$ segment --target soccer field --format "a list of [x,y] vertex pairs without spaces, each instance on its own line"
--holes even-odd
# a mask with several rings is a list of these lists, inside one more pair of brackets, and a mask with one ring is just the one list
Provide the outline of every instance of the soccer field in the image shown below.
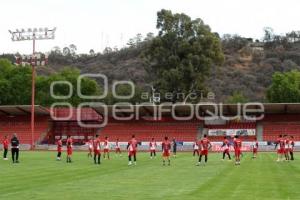
[[174,200],[191,199],[237,199],[241,200],[268,199],[300,199],[300,170],[299,153],[296,154],[296,161],[279,163],[275,162],[277,156],[273,153],[260,153],[256,160],[252,160],[250,154],[245,154],[239,167],[232,162],[220,160],[221,154],[210,154],[207,166],[195,166],[196,157],[192,157],[191,153],[179,153],[177,158],[172,158],[171,166],[162,166],[161,157],[151,160],[146,153],[138,153],[138,166],[127,166],[127,156],[117,157],[113,155],[111,160],[104,160],[100,166],[93,164],[92,160],[87,158],[87,154],[82,152],[75,152],[73,157],[74,163],[68,164],[64,161],[55,161],[55,152],[21,152],[20,164],[13,164],[9,161],[0,161],[0,199],[18,200],[23,199],[52,199],[61,200],[105,199],[110,200],[119,199],[170,199]]

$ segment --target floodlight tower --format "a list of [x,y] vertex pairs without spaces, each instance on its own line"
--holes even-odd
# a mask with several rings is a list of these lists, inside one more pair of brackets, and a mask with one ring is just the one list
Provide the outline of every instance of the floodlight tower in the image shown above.
[[11,37],[12,41],[24,41],[29,40],[33,41],[33,53],[31,61],[32,71],[32,84],[31,111],[31,148],[33,151],[34,147],[34,141],[35,121],[35,71],[36,60],[35,53],[35,44],[36,40],[45,40],[54,39],[55,37],[55,33],[56,29],[55,27],[51,29],[47,28],[28,28],[27,30],[23,29],[17,29],[14,31],[9,30]]

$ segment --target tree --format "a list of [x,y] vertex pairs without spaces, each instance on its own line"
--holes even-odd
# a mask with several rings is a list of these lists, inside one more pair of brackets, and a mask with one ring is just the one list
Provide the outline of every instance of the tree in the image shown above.
[[71,55],[71,51],[69,47],[64,47],[63,50],[63,55],[66,56],[70,56]]
[[112,52],[113,51],[111,47],[107,47],[103,50],[103,54],[108,54]]
[[235,91],[232,96],[230,96],[228,97],[226,102],[231,104],[242,103],[246,103],[250,101],[244,96],[245,95],[241,92],[239,92]]
[[72,54],[72,56],[76,55],[77,47],[76,45],[72,44],[69,45],[69,46],[71,54]]
[[127,41],[127,45],[131,48],[134,48],[136,45],[135,40],[132,38],[130,38],[128,42]]
[[229,54],[237,51],[241,49],[247,45],[250,41],[249,42],[248,38],[244,38],[238,35],[236,35],[224,34],[222,40],[222,45],[224,50],[228,51]]
[[89,53],[92,57],[93,56],[95,55],[95,51],[92,49],[90,49]]
[[13,67],[10,61],[6,59],[0,59],[0,105],[6,105],[10,102],[11,98],[12,97],[10,93],[11,89],[11,84],[8,78],[11,74],[12,69],[13,71]]
[[[162,93],[167,92],[175,93],[180,92],[188,93],[193,91],[197,93],[205,88],[204,84],[205,78],[208,74],[212,65],[214,64],[218,65],[222,63],[224,59],[219,38],[211,32],[210,28],[200,18],[193,20],[188,16],[184,14],[173,14],[171,11],[163,9],[157,13],[157,22],[158,36],[153,39],[143,55],[147,69],[151,77],[156,79],[153,84],[158,91]],[[176,98],[174,101],[184,100]]]
[[54,46],[52,50],[53,52],[57,54],[61,54],[61,50],[59,46]]
[[283,73],[279,72],[274,73],[272,77],[272,83],[270,87],[268,88],[267,93],[267,98],[269,102],[276,103],[291,103],[295,102],[296,103],[300,102],[300,71],[294,70],[291,71]]
[[146,38],[143,40],[147,41],[151,41],[154,37],[154,34],[152,32],[148,32],[150,33],[147,33]]
[[[73,106],[77,106],[80,103],[86,101],[85,99],[81,99],[77,94],[77,80],[80,73],[79,69],[71,68],[65,68],[58,73],[52,74],[49,76],[36,76],[36,104],[45,106],[49,106],[53,103],[62,101],[71,103]],[[11,62],[6,59],[0,59],[0,105],[29,105],[31,102],[31,75],[32,71],[30,66],[19,67],[11,64]],[[73,86],[72,96],[68,99],[58,100],[52,97],[50,93],[50,85],[55,81],[66,81],[70,82]],[[102,90],[95,80],[88,78],[83,78],[82,81],[81,90],[84,95],[95,96],[100,94]],[[55,87],[55,95],[60,96],[69,94],[69,87],[65,84],[57,84]]]
[[[74,106],[76,106],[82,102],[86,101],[85,99],[81,99],[77,94],[77,90],[80,89],[83,95],[91,96],[95,96],[100,94],[101,88],[96,81],[89,78],[83,78],[81,83],[81,88],[77,88],[77,80],[80,74],[79,70],[75,68],[70,68],[66,67],[59,72],[55,74],[48,76],[38,76],[36,83],[36,92],[37,90],[36,99],[37,104],[44,105],[48,106],[55,102],[66,101],[70,103]],[[66,81],[70,82],[73,87],[72,95],[69,99],[63,100],[59,100],[52,97],[50,93],[50,85],[55,81]],[[57,96],[65,96],[69,94],[69,87],[65,84],[57,84],[54,89],[54,94]]]
[[265,32],[263,40],[265,42],[272,42],[274,38],[274,30],[270,27],[265,27],[264,30],[264,34]]
[[5,105],[13,105],[20,104],[18,105],[30,104],[31,94],[31,68],[30,66],[18,67],[11,64],[11,62],[6,59],[0,59],[0,104]]
[[114,46],[113,49],[114,52],[118,52],[118,47],[116,46]]
[[138,33],[135,38],[135,40],[136,46],[140,45],[140,44],[142,41],[142,34],[140,33]]

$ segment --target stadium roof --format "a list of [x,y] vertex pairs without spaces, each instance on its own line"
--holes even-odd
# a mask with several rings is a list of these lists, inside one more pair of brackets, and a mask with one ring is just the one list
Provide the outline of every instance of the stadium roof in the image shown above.
[[[265,114],[300,114],[300,103],[266,103],[262,104]],[[146,104],[148,105],[133,105],[134,113],[142,116],[153,116],[155,109],[159,109],[160,105],[152,105]],[[221,108],[224,115],[228,115],[228,116],[237,114],[239,105],[237,104],[216,104],[218,107],[218,111],[220,114]],[[114,109],[118,111],[118,113],[125,115],[129,115],[133,111],[129,111],[129,105],[120,105],[116,106],[108,105],[106,111],[108,116],[112,116],[113,110]],[[191,104],[185,104],[187,105],[181,104],[183,105],[177,106],[174,110],[177,116],[182,116],[189,115],[190,111]],[[198,110],[201,115],[206,115],[207,111],[214,113],[215,107],[210,103],[201,103]],[[93,106],[92,108],[96,110],[99,114],[103,115],[106,114],[103,106]],[[259,109],[260,107],[257,102],[256,104],[248,104],[247,109]],[[171,105],[163,106],[163,109],[171,109],[172,107]],[[162,115],[165,116],[170,115],[170,112],[162,112]],[[241,108],[242,107],[247,104],[240,104]],[[196,104],[191,105],[195,108]]]
[[265,109],[265,113],[270,114],[274,113],[275,114],[281,114],[285,113],[290,114],[300,114],[300,103],[266,103],[268,104],[264,104]]
[[[31,114],[31,105],[10,105],[6,106],[0,106],[0,115],[14,116],[15,115],[27,115]],[[38,115],[49,115],[50,113],[48,109],[44,107],[37,105],[35,105],[35,114]]]
[[[300,103],[266,103],[261,105],[263,105],[265,114],[300,114]],[[20,115],[26,115],[31,114],[31,105],[8,105],[6,106],[0,106],[0,116],[7,115],[7,116]],[[156,109],[158,109],[162,106],[160,105],[143,104],[145,105],[133,105],[132,109],[133,108],[135,115],[144,116],[152,116]],[[222,109],[223,114],[228,116],[237,114],[238,108],[238,104],[216,104],[218,107],[218,113]],[[107,105],[107,115],[112,117],[113,109],[117,110],[119,114],[125,116],[131,114],[128,112],[129,106],[127,105],[121,105],[115,106],[111,105]],[[196,105],[187,104],[183,104],[173,109],[177,116],[182,116],[189,115],[190,113],[191,106],[196,107]],[[208,111],[213,113],[215,110],[211,103],[201,103],[198,110],[199,110],[200,115],[205,115]],[[35,105],[35,115],[50,115],[50,111],[49,109],[39,105]],[[96,112],[102,115],[106,114],[103,106],[91,106]],[[165,110],[171,110],[173,105],[164,105],[162,108]],[[257,105],[250,105],[246,108],[251,109],[256,109],[260,107]],[[162,112],[162,116],[170,116],[172,113],[165,111],[167,112]],[[242,107],[245,104],[241,104]]]

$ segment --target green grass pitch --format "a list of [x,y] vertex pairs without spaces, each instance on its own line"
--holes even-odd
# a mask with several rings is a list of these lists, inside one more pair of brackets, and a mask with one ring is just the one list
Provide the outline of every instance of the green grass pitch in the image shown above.
[[247,200],[260,200],[264,199],[277,200],[300,199],[300,154],[296,153],[296,161],[277,163],[275,153],[260,153],[256,160],[252,160],[250,154],[245,154],[240,166],[234,166],[234,162],[220,161],[221,154],[210,154],[207,166],[195,166],[196,157],[192,157],[191,153],[179,153],[177,158],[172,158],[171,166],[162,166],[161,157],[150,160],[148,153],[138,153],[138,166],[127,166],[127,156],[117,157],[112,153],[112,160],[104,160],[100,166],[94,165],[91,159],[87,159],[87,153],[81,152],[74,152],[72,164],[68,164],[64,161],[55,161],[55,152],[21,152],[20,164],[13,164],[9,161],[0,160],[0,199],[15,200],[23,199],[34,200],[52,199],[59,200],[74,200],[97,199],[115,200],[126,199],[136,200],[155,199],[186,200],[201,199],[224,200],[228,199]]

